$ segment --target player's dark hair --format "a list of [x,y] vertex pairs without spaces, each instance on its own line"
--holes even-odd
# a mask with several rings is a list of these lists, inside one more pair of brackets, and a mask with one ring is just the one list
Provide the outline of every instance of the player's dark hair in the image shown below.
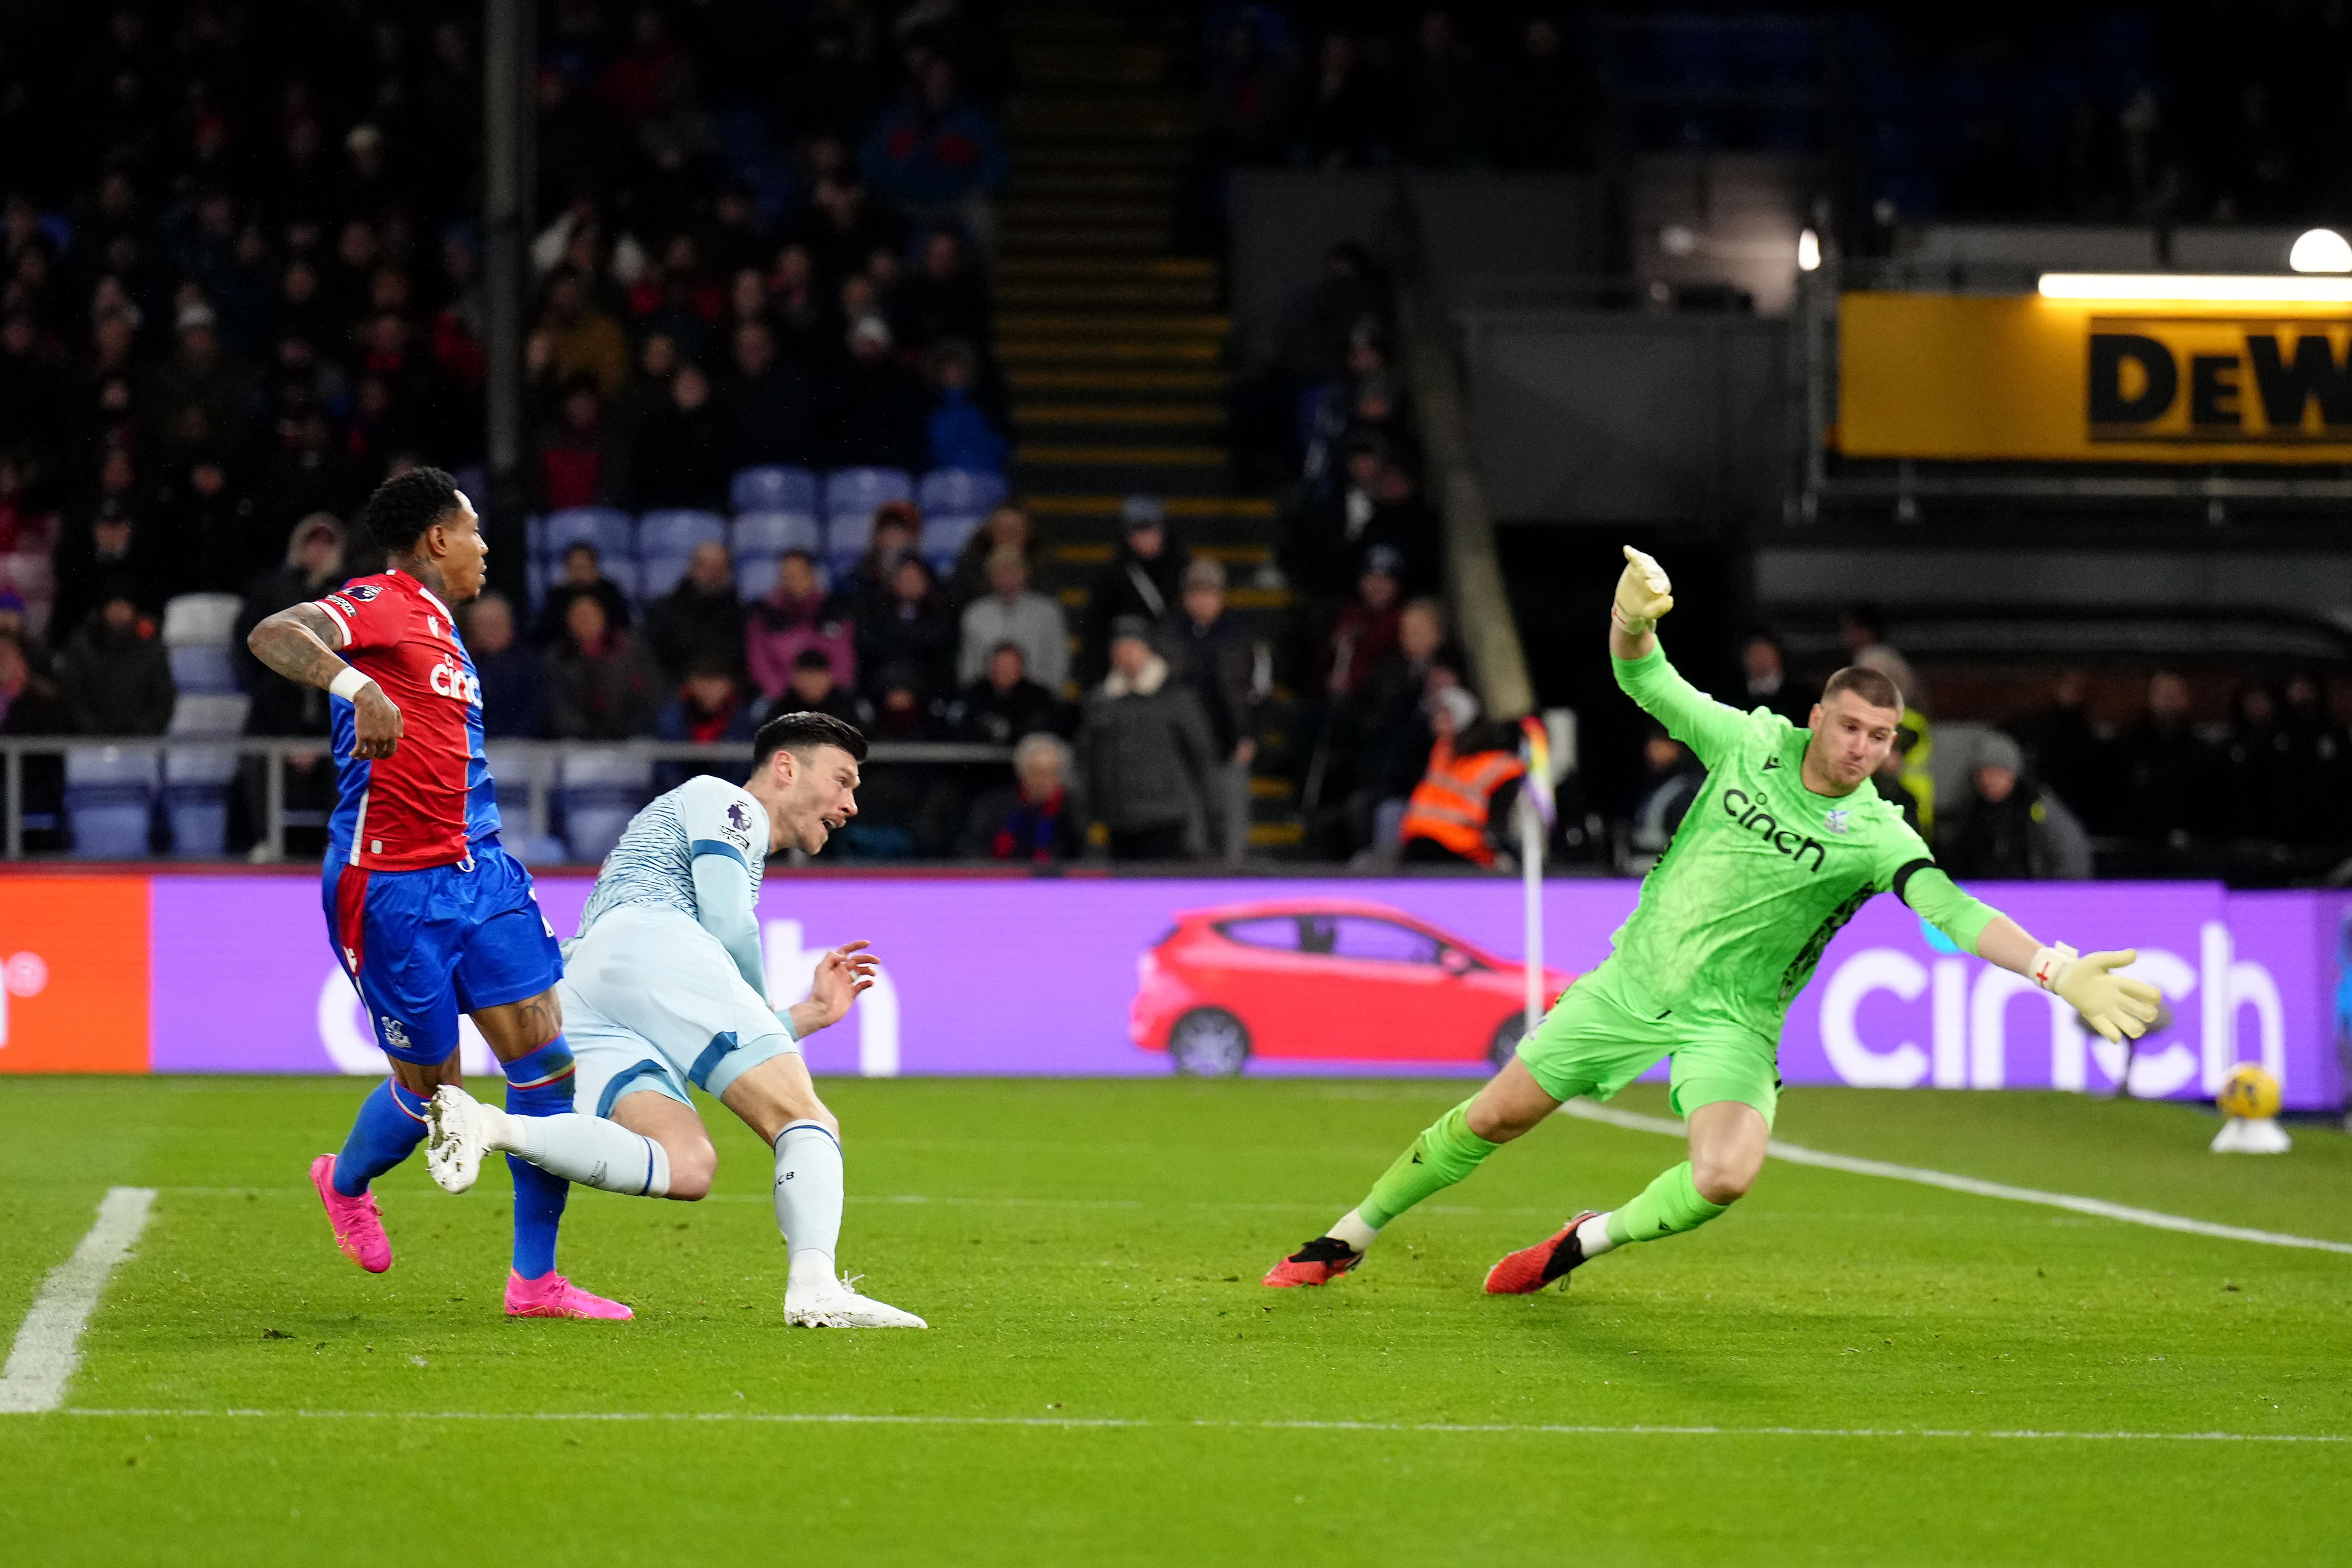
[[853,758],[863,762],[868,752],[867,741],[856,728],[837,718],[819,712],[804,710],[784,713],[763,723],[754,737],[753,773],[762,770],[775,752],[787,749],[801,756],[821,746],[835,746],[848,752]]
[[439,468],[420,467],[388,479],[374,490],[362,509],[360,521],[367,534],[388,554],[396,556],[412,552],[425,531],[458,506],[459,492],[451,475]]
[[1864,667],[1850,666],[1840,669],[1830,678],[1824,687],[1822,700],[1826,705],[1842,692],[1851,691],[1870,706],[1903,712],[1906,707],[1901,693],[1894,680],[1881,671]]

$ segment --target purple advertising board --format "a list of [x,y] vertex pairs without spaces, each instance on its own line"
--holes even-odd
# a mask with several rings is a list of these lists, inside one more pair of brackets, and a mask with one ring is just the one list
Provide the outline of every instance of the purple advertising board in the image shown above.
[[[1482,1074],[1517,1036],[1523,1001],[1519,887],[1500,879],[1349,880],[928,878],[805,875],[771,877],[760,901],[772,997],[801,996],[817,952],[852,938],[873,942],[883,978],[842,1024],[808,1042],[810,1065],[820,1074],[1160,1075],[1171,1071],[1171,1045],[1207,1041],[1251,1073]],[[1975,889],[2042,937],[2094,948],[2137,946],[2139,973],[2166,993],[2168,1016],[2130,1053],[2108,1045],[2021,979],[1953,950],[1892,898],[1874,900],[1834,942],[1787,1021],[1780,1063],[1787,1083],[2113,1090],[2123,1075],[2143,1097],[2208,1097],[2236,1061],[2258,1061],[2280,1079],[2290,1109],[2337,1107],[2346,1098],[2340,1043],[2352,1012],[2343,960],[2352,896],[2231,892],[2214,884],[1995,884]],[[292,878],[176,876],[152,879],[152,1070],[380,1073],[363,1016],[326,942],[316,881]],[[1554,880],[1543,889],[1549,994],[1601,960],[1636,891],[1631,881]],[[574,929],[589,879],[551,874],[538,882],[540,900],[559,932]],[[468,1068],[489,1070],[488,1053],[467,1026]]]

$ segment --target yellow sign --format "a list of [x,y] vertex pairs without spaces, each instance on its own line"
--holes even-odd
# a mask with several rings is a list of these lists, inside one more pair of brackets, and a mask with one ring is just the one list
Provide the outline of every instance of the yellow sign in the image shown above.
[[1854,291],[1841,297],[1838,447],[1850,457],[2163,463],[2336,463],[2352,461],[2352,304],[2170,303]]

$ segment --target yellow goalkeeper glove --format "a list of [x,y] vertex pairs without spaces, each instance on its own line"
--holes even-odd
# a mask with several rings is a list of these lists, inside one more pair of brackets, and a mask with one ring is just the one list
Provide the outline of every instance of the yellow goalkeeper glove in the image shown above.
[[1630,636],[1638,637],[1654,630],[1658,618],[1673,607],[1670,582],[1665,573],[1651,556],[1628,545],[1622,549],[1628,563],[1618,581],[1612,613],[1613,620]]
[[2072,1005],[2091,1027],[2113,1044],[2142,1036],[2158,1016],[2161,1000],[2158,989],[2145,982],[2111,973],[2137,961],[2135,949],[2080,955],[2063,943],[2037,950],[2029,973],[2037,984]]

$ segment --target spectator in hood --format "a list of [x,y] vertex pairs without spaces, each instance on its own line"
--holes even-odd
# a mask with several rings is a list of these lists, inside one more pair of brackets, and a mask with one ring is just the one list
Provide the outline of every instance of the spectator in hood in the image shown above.
[[[955,627],[927,564],[919,555],[908,554],[900,558],[891,574],[889,596],[873,616],[860,616],[856,628],[861,668],[877,671],[891,666],[911,673],[915,685],[927,698],[948,689],[954,660]],[[879,687],[868,694],[878,698]]]
[[487,739],[541,739],[548,734],[547,673],[538,650],[518,637],[511,603],[493,589],[483,593],[464,613],[464,636],[481,686],[483,731]]
[[935,348],[928,362],[936,395],[926,423],[930,467],[1003,473],[1010,456],[1010,443],[971,396],[978,368],[970,344],[953,339]]
[[1111,562],[1096,582],[1089,597],[1083,643],[1082,679],[1098,680],[1108,667],[1112,627],[1122,619],[1140,619],[1154,634],[1171,618],[1181,595],[1181,583],[1186,557],[1171,539],[1165,505],[1156,497],[1129,496],[1122,507],[1122,538]]
[[1956,818],[1939,837],[1937,858],[1953,876],[1984,879],[2085,879],[2094,873],[2091,841],[2077,819],[2060,799],[2027,775],[2022,750],[2008,735],[1993,732],[1976,742],[1969,784]]
[[153,735],[163,733],[170,719],[175,695],[169,663],[155,625],[125,593],[108,595],[66,642],[59,658],[59,685],[75,726],[84,733],[101,735]]
[[304,518],[290,530],[281,563],[248,584],[235,627],[232,653],[240,683],[251,697],[246,732],[258,736],[324,736],[327,732],[327,696],[322,690],[273,676],[248,650],[246,639],[259,622],[280,610],[320,597],[344,581],[344,529],[333,515],[319,511]]
[[1337,703],[1360,691],[1381,661],[1397,647],[1400,616],[1402,556],[1391,548],[1378,546],[1365,552],[1363,567],[1358,577],[1355,595],[1336,613],[1320,651],[1321,687],[1327,696]]
[[1182,857],[1192,826],[1206,816],[1205,781],[1218,759],[1213,740],[1192,690],[1172,679],[1169,663],[1153,648],[1153,626],[1139,616],[1123,616],[1111,625],[1108,674],[1087,703],[1078,742],[1082,774],[1092,813],[1108,829],[1111,858],[1123,861],[1164,861]]

